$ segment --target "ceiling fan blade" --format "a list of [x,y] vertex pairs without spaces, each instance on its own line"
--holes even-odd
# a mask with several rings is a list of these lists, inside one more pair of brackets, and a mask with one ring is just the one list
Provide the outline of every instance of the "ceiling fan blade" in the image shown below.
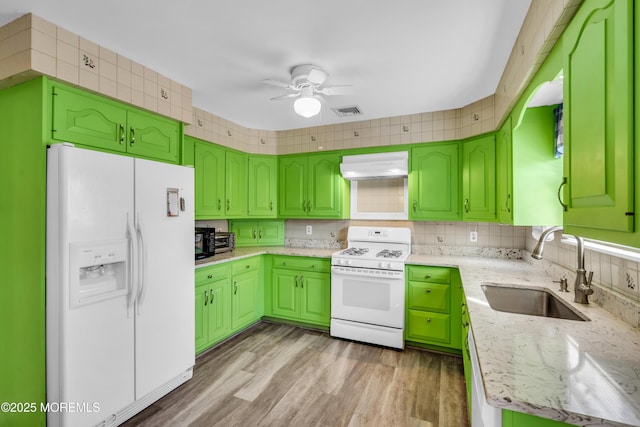
[[353,87],[348,85],[344,85],[346,86],[339,86],[327,87],[320,89],[316,91],[324,95],[348,95],[353,94]]
[[296,97],[300,96],[300,93],[295,93],[291,94],[288,94],[270,98],[270,100],[282,100]]
[[297,90],[293,85],[274,80],[268,79],[264,80],[262,80],[263,83],[281,88],[293,90]]

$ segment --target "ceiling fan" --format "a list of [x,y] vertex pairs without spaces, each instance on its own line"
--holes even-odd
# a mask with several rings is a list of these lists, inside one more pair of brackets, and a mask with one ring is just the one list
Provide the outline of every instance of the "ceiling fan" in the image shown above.
[[263,83],[285,89],[294,91],[295,92],[271,98],[271,100],[282,100],[292,98],[297,98],[294,104],[294,109],[296,113],[304,117],[312,117],[320,113],[321,105],[319,98],[323,96],[346,95],[353,93],[353,87],[348,85],[327,87],[319,88],[325,81],[329,74],[319,67],[311,64],[305,64],[296,66],[291,69],[291,83],[286,83],[269,79],[263,81]]

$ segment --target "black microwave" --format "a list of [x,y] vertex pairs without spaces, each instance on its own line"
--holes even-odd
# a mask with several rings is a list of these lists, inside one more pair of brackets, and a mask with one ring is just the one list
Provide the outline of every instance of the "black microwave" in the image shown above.
[[215,228],[208,228],[196,227],[195,230],[194,240],[195,252],[195,259],[200,259],[212,256],[216,254],[231,251],[235,248],[235,233],[215,231]]

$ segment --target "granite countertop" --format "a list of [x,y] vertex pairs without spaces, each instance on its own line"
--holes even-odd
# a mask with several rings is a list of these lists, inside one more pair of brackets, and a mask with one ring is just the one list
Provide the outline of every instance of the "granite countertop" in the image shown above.
[[[466,297],[469,314],[488,403],[496,407],[532,414],[581,426],[640,426],[640,332],[595,304],[584,305],[573,303],[573,284],[569,283],[570,293],[561,293],[553,278],[523,260],[509,260],[472,257],[452,257],[411,255],[406,263],[459,268]],[[484,282],[546,287],[590,319],[586,322],[530,316],[496,311],[490,308],[481,286]]]
[[[555,278],[525,261],[478,257],[414,255],[407,260],[408,264],[457,267],[460,271],[486,395],[488,403],[496,407],[522,412],[581,426],[640,426],[640,332],[595,304],[584,305],[573,303],[573,284],[569,283],[570,293],[559,293]],[[491,309],[480,286],[486,282],[501,284],[545,287],[592,320],[583,322],[499,312]],[[293,255],[328,258],[340,249],[277,247],[251,247],[197,261],[196,268],[261,254]]]
[[330,258],[332,254],[339,251],[341,249],[313,248],[304,248],[290,247],[274,246],[272,247],[250,247],[236,248],[231,252],[222,253],[206,258],[200,260],[196,260],[195,267],[198,268],[249,257],[264,254],[302,256],[324,258]]

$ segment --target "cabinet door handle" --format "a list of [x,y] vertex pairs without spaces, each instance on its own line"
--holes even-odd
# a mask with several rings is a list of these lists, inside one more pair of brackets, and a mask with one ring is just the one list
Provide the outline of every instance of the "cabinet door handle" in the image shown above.
[[464,203],[464,207],[465,213],[468,213],[469,211],[469,199],[465,199]]
[[210,289],[210,304],[212,304],[213,303],[215,294],[214,294],[212,289]]
[[511,213],[511,211],[509,203],[511,196],[510,194],[507,194],[507,197],[505,202],[505,206],[508,213]]
[[135,132],[133,127],[130,127],[130,133],[131,137],[130,142],[130,146],[133,146],[135,142]]
[[270,211],[273,211],[273,203],[271,200],[270,203],[269,207]]
[[125,136],[125,132],[124,125],[122,124],[119,125],[120,133],[120,143],[121,145],[124,144]]
[[247,269],[249,269],[250,268],[250,264],[249,264],[244,267]]
[[227,211],[231,210],[230,209],[230,199],[227,199],[226,203],[227,205]]
[[429,288],[427,288],[425,292],[426,294],[427,292],[427,294],[431,292],[431,289]]
[[258,239],[261,240],[262,238],[262,232],[261,228],[258,232]]
[[308,212],[311,212],[312,208],[312,203],[309,199],[307,206],[308,206]]
[[426,318],[426,322],[427,324],[431,323],[431,318]]
[[221,204],[221,200],[222,199],[218,198],[217,210],[220,211],[222,206]]
[[567,177],[563,177],[562,180],[562,181],[558,189],[558,193],[557,194],[558,200],[562,207],[565,212],[569,209],[568,208],[567,204],[564,203],[561,197],[561,193],[563,186],[567,184]]
[[212,279],[213,275],[212,277],[212,274],[210,274],[206,277],[209,279]]
[[301,276],[300,281],[300,287],[303,288],[304,288],[304,276]]
[[233,284],[234,286],[234,295],[238,294],[237,293],[237,283],[235,280]]
[[303,211],[306,211],[306,202],[307,204],[306,199],[304,202],[303,200],[303,204],[302,208],[303,206]]
[[205,290],[204,293],[204,306],[207,306],[209,298],[207,292],[209,291]]
[[298,285],[298,281],[299,277],[297,274],[295,277],[295,286],[297,289]]
[[256,230],[254,227],[253,232],[253,239],[255,240],[257,237]]
[[414,212],[417,211],[417,200],[414,200],[413,203],[413,208]]

